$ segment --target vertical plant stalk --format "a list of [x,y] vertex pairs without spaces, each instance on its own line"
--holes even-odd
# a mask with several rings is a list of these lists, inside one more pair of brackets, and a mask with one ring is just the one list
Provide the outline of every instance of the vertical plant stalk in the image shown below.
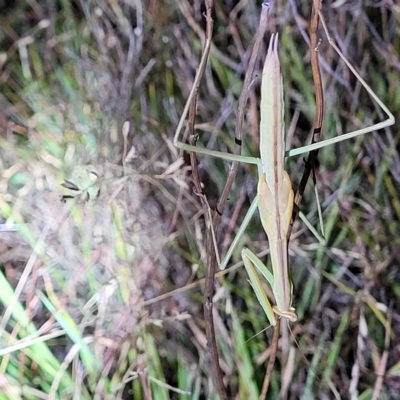
[[[212,371],[218,393],[221,399],[228,400],[228,395],[222,379],[222,373],[220,369],[218,352],[215,337],[215,332],[213,316],[213,300],[216,265],[216,256],[215,252],[208,252],[207,259],[207,266],[205,282],[204,307],[204,313],[207,341],[211,356]],[[236,119],[234,154],[240,154],[242,142],[242,130],[246,106],[252,84],[255,65],[262,41],[267,25],[269,15],[270,7],[269,3],[263,3],[260,20],[260,24],[255,36],[255,41],[251,55],[238,105],[238,111]],[[238,162],[233,162],[229,169],[227,180],[217,203],[216,210],[211,212],[206,196],[202,192],[197,166],[197,161],[193,151],[190,155],[192,170],[192,175],[197,194],[200,198],[203,207],[205,211],[205,217],[212,216],[212,221],[209,221],[207,232],[206,245],[208,249],[214,248],[213,237],[211,227],[211,222],[216,232],[229,193],[237,173],[238,167]],[[202,60],[206,60],[210,51],[213,26],[212,14],[213,6],[213,0],[206,0],[206,40],[202,56]],[[189,110],[189,119],[188,124],[189,142],[194,145],[196,141],[196,136],[194,133],[194,126],[196,107],[196,100],[199,87],[197,85]],[[206,62],[201,62],[198,73],[203,76]]]
[[274,332],[271,345],[271,352],[268,363],[266,372],[263,383],[262,390],[260,396],[260,400],[266,399],[274,367],[278,348],[280,329],[280,319],[277,319],[277,323],[274,327]]
[[[324,104],[323,89],[320,68],[318,53],[318,39],[319,13],[321,6],[320,0],[313,0],[313,4],[310,23],[310,46],[311,64],[315,91],[316,99],[316,112],[314,121],[313,134],[311,143],[316,143],[320,141],[324,109]],[[299,205],[302,199],[307,182],[312,171],[315,185],[315,175],[314,170],[315,162],[317,158],[319,149],[310,152],[305,162],[305,168],[296,193],[294,201],[296,205]],[[289,239],[292,231],[294,221],[297,215],[296,208],[294,209],[289,230]]]
[[[213,286],[210,295],[208,290],[207,279],[210,275],[214,276],[215,266],[215,253],[209,252],[207,257],[206,288],[204,298],[204,315],[205,319],[207,343],[211,356],[212,373],[219,397],[223,400],[227,400],[228,397],[219,365],[219,358],[215,338],[215,333],[212,315],[212,304]],[[196,87],[194,89],[193,97],[189,107],[188,120],[188,140],[191,145],[195,145],[197,140],[194,130],[196,111],[197,98],[201,79],[204,73],[212,42],[213,22],[212,14],[213,8],[213,0],[205,0],[206,12],[206,26],[205,43],[197,76],[198,78]],[[190,152],[190,160],[192,172],[192,178],[196,194],[200,199],[203,208],[206,222],[208,219],[206,240],[207,248],[213,248],[212,236],[211,233],[210,208],[206,197],[202,191],[201,182],[199,177],[197,159],[194,152]],[[214,257],[210,263],[210,253]],[[210,305],[209,298],[211,298],[211,307]]]

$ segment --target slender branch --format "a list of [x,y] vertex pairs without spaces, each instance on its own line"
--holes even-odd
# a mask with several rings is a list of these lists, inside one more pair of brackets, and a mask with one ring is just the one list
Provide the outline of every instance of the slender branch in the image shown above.
[[[213,27],[213,20],[212,16],[213,6],[213,0],[205,0],[206,12],[206,25],[205,42],[198,72],[196,75],[196,81],[192,90],[190,98],[190,102],[188,112],[188,119],[187,130],[189,143],[195,146],[197,139],[194,129],[196,110],[197,98],[200,82],[204,74],[206,64],[211,46]],[[208,345],[211,355],[212,373],[220,399],[228,400],[226,389],[224,385],[221,371],[219,367],[219,360],[215,337],[211,337],[207,336]],[[192,174],[192,179],[195,187],[195,191],[201,200],[202,206],[205,211],[205,218],[208,218],[210,208],[206,196],[203,194],[198,171],[197,159],[194,152],[190,152],[190,159]],[[214,333],[212,313],[209,317],[207,296],[205,293],[205,302],[204,311],[206,328],[206,332],[211,329]],[[210,229],[207,229],[207,244],[209,241]],[[209,220],[209,225],[213,222]],[[210,270],[208,266],[207,271]]]
[[280,328],[280,319],[277,319],[277,323],[274,327],[274,332],[272,340],[270,357],[268,363],[267,370],[264,379],[260,399],[261,400],[265,399],[267,394],[273,371],[275,363],[278,347]]
[[[205,277],[204,313],[206,329],[206,336],[211,355],[212,372],[214,377],[218,393],[221,399],[229,399],[222,378],[222,374],[219,365],[219,359],[215,336],[215,332],[213,314],[213,301],[214,285],[216,265],[216,256],[215,252],[208,252],[206,278]],[[242,141],[242,129],[244,118],[245,110],[251,87],[255,65],[262,41],[267,25],[270,7],[269,3],[263,3],[259,27],[256,33],[255,40],[239,101],[238,111],[236,121],[234,154],[240,154]],[[205,38],[206,40],[202,56],[202,61],[196,79],[196,84],[191,93],[190,100],[187,132],[190,144],[194,145],[196,141],[196,137],[194,129],[196,106],[199,83],[204,73],[206,62],[210,48],[213,26],[212,14],[213,4],[213,0],[206,0],[206,17],[207,21]],[[226,183],[217,204],[217,207],[209,224],[207,231],[206,248],[210,249],[214,248],[211,226],[211,222],[214,227],[214,232],[217,229],[227,198],[236,175],[238,167],[238,162],[233,162],[230,167]],[[191,152],[190,156],[192,171],[192,177],[197,195],[199,196],[207,218],[210,208],[206,196],[203,194],[199,177],[195,153]]]
[[[316,97],[316,112],[314,122],[313,134],[311,143],[319,142],[322,128],[324,104],[323,91],[318,52],[318,42],[319,10],[321,6],[320,0],[313,0],[313,4],[311,16],[310,29],[310,44],[311,64]],[[313,179],[315,184],[314,166],[318,155],[318,149],[310,152],[306,160],[303,175],[296,193],[294,202],[297,206],[301,202],[307,182],[312,170],[313,172]],[[289,239],[290,237],[294,221],[297,215],[296,208],[294,209],[289,230]]]

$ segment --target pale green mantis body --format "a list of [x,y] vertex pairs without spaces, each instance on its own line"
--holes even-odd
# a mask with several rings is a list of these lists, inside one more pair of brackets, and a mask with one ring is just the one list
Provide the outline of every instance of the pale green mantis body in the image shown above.
[[[238,232],[220,266],[224,269],[257,207],[258,207],[263,227],[267,234],[269,242],[272,273],[255,254],[245,247],[242,251],[242,258],[257,298],[264,310],[271,325],[275,326],[278,318],[284,318],[294,323],[298,318],[292,305],[292,283],[289,276],[288,261],[288,231],[293,209],[294,196],[290,179],[284,168],[284,162],[285,156],[297,155],[389,126],[394,123],[394,117],[383,103],[356,71],[329,36],[322,13],[320,17],[329,41],[335,50],[364,87],[385,113],[388,118],[384,121],[368,127],[351,132],[298,149],[293,149],[285,153],[285,140],[283,90],[278,53],[278,35],[272,35],[263,71],[261,91],[260,158],[249,157],[224,153],[188,145],[178,141],[194,91],[192,90],[175,134],[174,141],[175,146],[184,150],[213,156],[228,160],[256,164],[258,168],[259,179],[258,183],[257,196],[253,201]],[[257,270],[266,278],[272,289],[276,304],[272,306],[262,287]],[[196,75],[194,87],[199,83]]]
[[[272,35],[263,70],[261,94],[262,104],[269,111],[261,114],[260,132],[262,132],[260,139],[260,151],[261,159],[257,160],[259,179],[257,191],[257,203],[263,227],[267,234],[270,248],[270,256],[273,272],[272,276],[268,273],[268,269],[263,265],[257,256],[245,247],[242,252],[243,261],[259,301],[263,307],[271,324],[275,326],[276,322],[274,314],[294,322],[298,319],[291,306],[292,286],[289,278],[287,245],[288,239],[288,232],[293,209],[294,194],[289,176],[284,169],[285,150],[283,84],[280,72],[280,64],[277,51],[278,35]],[[277,304],[272,308],[257,278],[253,265],[257,267],[263,274],[270,284]]]

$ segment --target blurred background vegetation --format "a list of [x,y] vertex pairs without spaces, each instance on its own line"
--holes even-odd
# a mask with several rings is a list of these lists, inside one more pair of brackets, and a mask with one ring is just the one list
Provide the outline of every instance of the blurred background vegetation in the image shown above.
[[[0,1],[0,223],[19,224],[19,232],[0,231],[0,297],[2,316],[0,323],[0,399],[217,399],[204,333],[202,283],[186,291],[185,286],[204,277],[206,253],[202,209],[191,185],[189,167],[170,142],[192,84],[201,53],[205,23],[203,2],[182,0],[10,1]],[[395,399],[400,389],[399,330],[400,272],[399,133],[398,122],[392,127],[321,151],[316,176],[326,229],[327,246],[322,247],[300,222],[296,222],[289,248],[295,305],[300,320],[288,331],[285,326],[268,398],[326,398]],[[260,13],[260,3],[227,0],[215,3],[213,48],[200,91],[197,120],[201,142],[210,149],[231,150],[237,102]],[[346,55],[399,121],[400,98],[399,81],[400,62],[399,7],[396,2],[337,1],[322,5],[331,34]],[[217,341],[220,347],[220,363],[230,398],[256,399],[259,395],[269,356],[270,329],[253,337],[266,327],[267,321],[241,267],[218,279],[214,301]],[[315,106],[307,34],[312,1],[274,1],[274,17],[270,29],[280,31],[280,52],[285,89],[288,147],[300,147],[309,141]],[[324,138],[367,126],[385,117],[333,51],[321,30],[319,47],[325,91]],[[221,254],[225,252],[256,192],[256,170],[242,165],[227,204],[218,237]],[[213,206],[226,178],[227,164],[209,157],[198,157],[205,191]],[[244,153],[258,156],[259,84],[256,79],[246,115]],[[269,247],[257,216],[249,227],[242,242],[258,253]],[[317,227],[317,214],[311,183],[300,207]],[[303,156],[288,160],[288,170],[296,189],[304,165]],[[231,264],[241,260],[239,248]],[[183,289],[161,299],[156,296]]]

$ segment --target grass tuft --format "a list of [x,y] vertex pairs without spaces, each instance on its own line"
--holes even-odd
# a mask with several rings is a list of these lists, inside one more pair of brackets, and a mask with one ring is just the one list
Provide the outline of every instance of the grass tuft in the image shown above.
[[[187,160],[178,164],[179,153],[172,145],[172,136],[191,87],[201,53],[204,22],[202,2],[99,2],[19,2],[13,9],[2,5],[0,72],[0,399],[217,399],[204,332],[202,282],[191,290],[181,290],[159,301],[148,301],[204,278],[206,254],[202,208],[193,192]],[[268,398],[397,398],[400,369],[398,350],[400,333],[398,324],[400,227],[398,125],[321,151],[316,175],[325,225],[327,245],[322,248],[301,222],[296,222],[289,249],[294,296],[299,321],[288,329],[284,326]],[[196,127],[203,145],[226,152],[232,149],[237,100],[260,11],[250,2],[234,6],[231,2],[215,2],[214,43],[199,94]],[[272,329],[257,335],[268,322],[254,295],[244,268],[235,268],[217,282],[214,309],[223,380],[231,397],[254,399],[259,397],[269,355]],[[331,34],[358,70],[399,121],[400,97],[398,83],[400,45],[398,28],[399,10],[390,2],[384,5],[342,2],[340,6],[323,5]],[[277,3],[275,11],[285,91],[286,127],[293,122],[290,147],[300,147],[309,140],[315,105],[309,50],[302,34],[310,18],[310,1]],[[383,115],[329,46],[322,31],[319,51],[323,74],[325,97],[323,137],[327,138],[371,124]],[[228,201],[217,236],[222,254],[226,252],[256,192],[256,172],[252,166],[242,166]],[[199,168],[210,204],[214,205],[227,174],[228,164],[199,155]],[[245,154],[258,155],[259,80],[255,79],[245,122]],[[257,216],[251,223],[242,243],[258,253],[269,247]],[[300,207],[317,227],[316,205],[311,184]],[[303,156],[286,161],[295,188],[303,170]],[[19,229],[13,232],[5,230],[6,223]],[[231,263],[241,262],[237,251]]]

